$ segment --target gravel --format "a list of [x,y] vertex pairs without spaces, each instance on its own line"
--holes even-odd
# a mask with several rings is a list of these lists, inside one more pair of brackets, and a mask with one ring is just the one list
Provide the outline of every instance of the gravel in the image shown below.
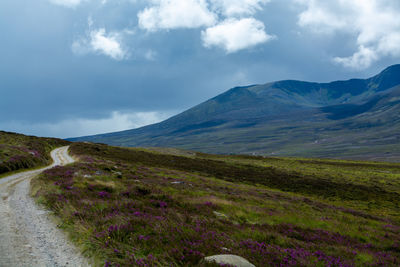
[[44,170],[59,165],[64,165],[75,161],[68,154],[68,147],[62,147],[52,151],[52,156],[54,163],[50,166],[42,169],[20,173],[0,179],[0,267],[39,267],[44,266],[49,267],[74,266],[90,266],[86,260],[69,241],[63,232],[54,224],[50,218],[50,213],[37,205],[29,195],[30,187],[30,180]]

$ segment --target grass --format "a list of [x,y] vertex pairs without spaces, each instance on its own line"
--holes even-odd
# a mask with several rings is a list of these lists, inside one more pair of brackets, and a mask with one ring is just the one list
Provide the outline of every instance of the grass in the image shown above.
[[77,163],[47,170],[33,182],[32,193],[40,202],[50,208],[61,221],[61,225],[86,255],[92,258],[95,266],[206,266],[201,258],[217,254],[234,254],[244,257],[257,266],[398,266],[400,262],[400,197],[400,164],[322,160],[271,158],[243,156],[222,156],[171,150],[163,151],[140,149],[127,149],[97,144],[74,143],[69,150],[81,160]]
[[0,178],[8,174],[31,168],[35,168],[47,165],[51,162],[50,151],[55,148],[64,145],[69,144],[69,142],[63,140],[52,138],[42,138],[31,136],[27,136],[19,134],[0,131]]

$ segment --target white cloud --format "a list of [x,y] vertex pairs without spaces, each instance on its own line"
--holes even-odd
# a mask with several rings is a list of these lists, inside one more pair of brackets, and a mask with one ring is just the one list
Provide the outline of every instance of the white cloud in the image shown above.
[[265,32],[265,27],[263,23],[253,18],[245,18],[241,19],[228,19],[215,26],[208,28],[202,32],[203,45],[206,47],[219,47],[224,49],[227,53],[231,53],[257,45],[268,41],[274,38],[273,36],[269,35]]
[[247,15],[251,15],[260,10],[262,10],[262,5],[267,3],[271,0],[210,0],[211,5],[213,9],[217,12],[222,14],[227,17],[236,16]]
[[357,52],[352,55],[353,56],[341,58],[343,57],[336,57],[335,56],[334,61],[348,68],[357,69],[364,69],[368,67],[374,62],[378,59],[378,57],[375,51],[369,48],[362,46],[360,46]]
[[138,13],[139,27],[150,32],[154,32],[158,30],[168,30],[180,28],[206,28],[201,33],[204,47],[221,47],[228,53],[233,53],[271,40],[274,37],[266,33],[264,24],[253,17],[257,11],[263,10],[263,5],[271,1],[269,0],[149,0],[149,6]]
[[122,48],[120,43],[118,40],[118,34],[114,33],[106,35],[106,32],[104,28],[102,28],[96,31],[92,31],[90,35],[91,39],[90,43],[93,50],[111,57],[112,58],[116,60],[121,60],[125,58],[126,54],[126,53]]
[[116,111],[111,113],[109,117],[98,119],[85,119],[81,118],[64,120],[56,123],[39,123],[33,124],[18,122],[4,122],[0,123],[1,129],[28,134],[61,138],[74,137],[119,131],[131,129],[159,122],[171,116],[173,114],[169,112],[143,112],[123,113]]
[[346,32],[355,36],[358,49],[353,55],[345,57],[335,57],[334,61],[344,65],[346,67],[357,69],[362,69],[366,68],[384,56],[400,56],[400,48],[399,44],[400,38],[400,18],[399,20],[400,7],[397,0],[327,0],[323,1],[313,0],[295,0],[299,3],[306,6],[306,10],[299,15],[299,25],[303,27],[308,27],[319,33],[333,33],[339,31]]
[[122,60],[128,58],[128,52],[122,47],[121,40],[122,38],[120,33],[115,32],[107,34],[105,28],[101,28],[96,30],[91,30],[86,38],[82,38],[73,42],[72,47],[72,51],[77,54],[86,54],[90,52],[96,53],[103,54],[112,58],[116,60]]
[[139,25],[140,28],[150,31],[155,31],[161,29],[193,28],[212,25],[216,22],[216,18],[215,14],[209,11],[207,3],[205,0],[152,0],[152,6],[145,9],[138,13]]
[[51,3],[58,5],[64,6],[69,8],[73,8],[77,6],[83,2],[83,0],[50,0]]
[[335,30],[339,29],[346,28],[347,23],[342,17],[338,16],[344,14],[347,9],[335,4],[336,0],[318,1],[320,0],[296,0],[296,2],[300,3],[306,6],[308,8],[299,15],[298,25],[305,27],[309,27],[313,30],[319,33],[331,33]]

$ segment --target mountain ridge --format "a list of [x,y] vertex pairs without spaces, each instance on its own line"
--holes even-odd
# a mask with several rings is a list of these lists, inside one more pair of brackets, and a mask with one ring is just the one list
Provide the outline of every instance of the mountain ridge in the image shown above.
[[[367,79],[352,79],[327,83],[318,83],[293,80],[286,80],[257,85],[235,87],[162,122],[136,129],[112,133],[68,139],[74,141],[90,141],[122,146],[167,146],[216,153],[245,153],[269,155],[304,156],[341,157],[331,146],[326,153],[315,153],[314,149],[305,149],[303,144],[311,142],[308,135],[312,133],[320,138],[326,135],[331,138],[335,138],[334,133],[328,133],[323,128],[331,128],[335,125],[362,124],[359,120],[370,120],[370,127],[368,131],[373,132],[372,128],[379,127],[377,120],[386,121],[383,116],[391,117],[390,113],[382,113],[384,109],[390,107],[396,111],[400,111],[400,106],[395,99],[400,98],[400,65],[394,65],[387,68],[379,74]],[[351,140],[356,140],[360,133],[354,130],[349,134],[344,126],[339,132],[351,135]],[[366,151],[358,153],[351,153],[356,160]],[[371,149],[371,159],[382,158],[382,154],[377,158]],[[285,128],[292,129],[287,131],[285,138],[281,138]],[[297,147],[304,147],[296,152],[292,149]],[[293,142],[303,135],[302,141]],[[259,147],[255,149],[254,143],[258,143]],[[394,125],[387,125],[389,130]],[[386,99],[389,95],[393,101]],[[292,145],[291,149],[283,148]],[[292,133],[294,138],[288,138]],[[350,150],[352,146],[345,150]]]

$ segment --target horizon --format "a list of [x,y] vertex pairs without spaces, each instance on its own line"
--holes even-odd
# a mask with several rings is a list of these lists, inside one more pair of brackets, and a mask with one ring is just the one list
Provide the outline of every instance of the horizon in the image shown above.
[[[161,123],[172,118],[177,116],[184,112],[200,105],[233,89],[240,88],[248,88],[265,85],[263,84],[253,84],[251,85],[243,86],[239,86],[228,89],[220,94],[211,98],[206,100],[203,102],[196,104],[188,109],[176,114],[172,115],[168,117],[163,120],[149,124],[148,124],[134,128],[126,129],[118,131],[111,132],[97,133],[92,135],[82,136],[76,136],[64,138],[65,140],[94,136],[100,135],[98,136],[104,135],[127,131],[137,129],[155,124]],[[286,81],[297,82],[314,83],[316,82],[308,81],[292,80],[288,79],[290,80],[281,80],[269,82],[268,82],[264,84],[277,83]],[[321,84],[328,84],[338,82],[345,82],[353,80],[357,80],[361,78],[354,78],[343,80],[339,80],[322,83],[318,83]],[[388,69],[396,66],[400,66],[400,64],[395,64],[385,68],[377,74],[367,78],[368,79],[372,78],[380,74]]]
[[[184,111],[173,114],[161,120],[152,122],[152,123],[147,124],[132,128],[129,128],[116,131],[108,132],[101,132],[89,135],[83,136],[85,135],[77,136],[58,137],[54,136],[37,136],[40,137],[51,137],[65,139],[65,140],[72,139],[80,137],[92,136],[108,134],[119,132],[122,132],[130,130],[137,129],[155,124],[159,123],[174,117],[187,110],[182,110]],[[262,85],[264,84],[250,84],[252,85],[248,85],[238,86],[228,89],[225,91],[221,93],[221,94],[235,88],[244,88]],[[286,79],[288,80],[281,80],[273,81],[265,83],[265,84],[282,82],[283,81],[296,81],[310,83],[315,83],[311,81],[305,81]],[[356,78],[352,78],[345,80],[340,80],[320,83],[323,84],[327,84],[335,82],[339,82],[348,81],[356,79],[362,79],[360,78],[354,77]],[[400,66],[400,64],[395,64],[387,67],[377,74],[378,75],[391,67],[398,66]],[[210,100],[212,98],[205,100],[206,101],[194,105],[193,107],[194,107]],[[367,78],[367,79],[376,76],[376,75],[372,76]],[[13,132],[16,133],[21,133],[19,132]],[[20,134],[24,134],[26,133],[22,133]],[[192,108],[191,106],[189,109]]]
[[271,0],[239,1],[207,0],[165,1],[43,0],[27,3],[21,0],[5,0],[0,3],[0,28],[8,36],[0,45],[0,57],[4,61],[0,76],[2,82],[1,113],[0,130],[32,135],[64,138],[122,131],[160,122],[226,91],[230,88],[290,79],[314,82],[328,82],[357,78],[364,79],[376,75],[389,66],[398,64],[400,57],[400,47],[393,45],[400,35],[400,5],[397,1],[389,0],[383,4],[373,0],[363,2],[330,0],[323,3],[309,0],[293,0],[277,1]]

